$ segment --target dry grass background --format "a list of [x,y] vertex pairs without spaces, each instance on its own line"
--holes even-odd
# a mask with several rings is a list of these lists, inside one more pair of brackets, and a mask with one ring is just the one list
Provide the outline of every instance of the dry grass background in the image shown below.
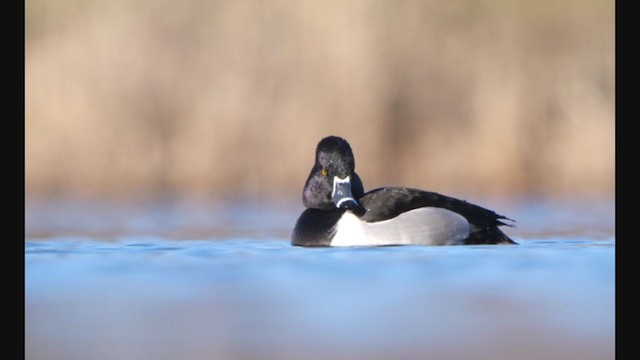
[[27,196],[93,196],[183,194],[214,197],[263,194],[298,197],[313,160],[315,144],[326,134],[346,136],[355,151],[357,168],[367,188],[397,183],[446,193],[459,192],[487,195],[541,194],[552,195],[611,195],[614,190],[614,0],[463,0],[459,1],[375,0],[330,1],[132,0],[26,0],[26,90],[25,155]]

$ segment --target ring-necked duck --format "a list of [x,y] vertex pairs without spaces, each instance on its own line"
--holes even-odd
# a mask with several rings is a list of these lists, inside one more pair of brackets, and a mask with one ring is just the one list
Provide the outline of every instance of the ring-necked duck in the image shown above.
[[329,136],[320,141],[316,150],[315,163],[305,184],[303,192],[303,203],[306,208],[297,221],[291,237],[292,245],[310,247],[335,246],[423,245],[500,244],[517,244],[497,227],[505,225],[513,226],[502,221],[511,219],[471,203],[436,193],[403,187],[383,187],[365,193],[361,179],[355,171],[354,157],[350,146],[346,140],[336,136]]

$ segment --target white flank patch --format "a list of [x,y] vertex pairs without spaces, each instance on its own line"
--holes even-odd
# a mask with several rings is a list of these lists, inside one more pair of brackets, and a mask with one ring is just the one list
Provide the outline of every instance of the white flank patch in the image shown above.
[[337,232],[331,242],[331,246],[371,246],[394,245],[451,245],[460,244],[470,234],[470,224],[464,217],[447,209],[432,207],[413,209],[394,218],[378,222],[370,223],[363,221],[349,211],[344,214],[337,224]]

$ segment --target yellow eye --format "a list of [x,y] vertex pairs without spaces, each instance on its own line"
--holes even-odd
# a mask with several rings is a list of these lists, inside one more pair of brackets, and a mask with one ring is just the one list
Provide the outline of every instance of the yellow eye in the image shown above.
[[327,176],[328,173],[326,169],[324,167],[321,171],[322,176]]

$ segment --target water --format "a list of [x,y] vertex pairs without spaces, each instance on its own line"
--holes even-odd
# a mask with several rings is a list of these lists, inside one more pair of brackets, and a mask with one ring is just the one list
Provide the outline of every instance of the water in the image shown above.
[[144,204],[92,203],[77,201],[27,202],[25,254],[25,347],[27,359],[469,359],[614,359],[615,243],[613,203],[598,201],[529,201],[489,203],[517,221],[518,228],[506,230],[520,246],[403,247],[319,249],[291,248],[288,237],[300,209],[297,204],[216,204],[193,201],[153,202]]

